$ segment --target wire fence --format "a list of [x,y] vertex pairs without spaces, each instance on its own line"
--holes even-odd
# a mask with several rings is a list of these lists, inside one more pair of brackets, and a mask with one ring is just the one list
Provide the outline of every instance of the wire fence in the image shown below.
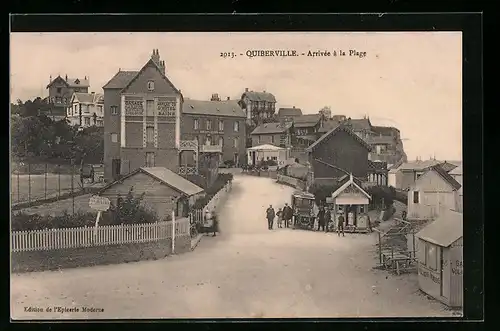
[[[85,165],[81,170],[79,165],[22,162],[12,163],[11,180],[11,201],[12,205],[22,204],[26,203],[29,204],[42,201],[65,199],[69,197],[73,197],[84,192],[86,188],[89,188],[102,186],[103,170],[103,165]],[[93,168],[93,171],[88,170]]]

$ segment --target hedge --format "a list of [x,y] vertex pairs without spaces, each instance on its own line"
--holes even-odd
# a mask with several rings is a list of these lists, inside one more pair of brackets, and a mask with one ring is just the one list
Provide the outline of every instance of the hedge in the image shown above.
[[195,209],[200,209],[204,208],[215,195],[229,182],[233,180],[233,174],[227,173],[229,174],[219,174],[215,181],[214,182],[210,187],[206,189],[206,195],[196,200],[192,208]]
[[[89,226],[94,226],[97,212],[78,212],[74,214],[70,214],[65,210],[62,215],[54,216],[44,216],[37,214],[28,214],[22,211],[11,215],[11,231],[25,231],[49,229],[62,228],[71,228]],[[159,221],[155,213],[145,208],[141,203],[143,196],[137,197],[133,197],[132,192],[133,188],[131,188],[128,194],[123,198],[121,203],[116,206],[112,205],[110,210],[102,213],[99,225],[141,224]],[[169,216],[162,221],[171,220]]]

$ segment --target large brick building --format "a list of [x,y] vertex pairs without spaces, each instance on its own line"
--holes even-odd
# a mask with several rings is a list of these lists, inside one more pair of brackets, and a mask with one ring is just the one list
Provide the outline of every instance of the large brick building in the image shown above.
[[183,98],[181,93],[165,75],[165,62],[161,61],[158,50],[154,50],[150,60],[138,71],[120,71],[103,87],[104,93],[104,152],[105,180],[115,179],[140,167],[164,167],[176,172],[178,167],[178,150],[180,143],[180,126],[181,106]]
[[185,99],[182,107],[181,136],[182,140],[197,140],[200,154],[207,153],[217,153],[219,163],[230,160],[237,164],[244,162],[245,152],[245,141],[246,135],[245,128],[245,114],[239,105],[237,101],[229,100],[220,101],[217,95],[213,95],[211,101],[205,101]]

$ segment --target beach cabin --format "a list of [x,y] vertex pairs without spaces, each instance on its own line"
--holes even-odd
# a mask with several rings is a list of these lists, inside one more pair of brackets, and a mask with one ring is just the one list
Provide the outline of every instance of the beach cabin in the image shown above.
[[463,307],[463,214],[451,210],[446,212],[441,213],[436,220],[421,230],[415,235],[418,243],[417,248],[418,274],[419,287],[424,292],[447,305],[451,307]]

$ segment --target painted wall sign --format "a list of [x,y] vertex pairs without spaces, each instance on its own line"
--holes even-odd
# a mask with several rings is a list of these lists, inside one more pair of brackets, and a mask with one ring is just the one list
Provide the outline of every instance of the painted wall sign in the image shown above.
[[433,282],[437,284],[441,284],[441,279],[433,273],[425,270],[420,269],[419,272],[419,274],[426,278],[430,278]]

